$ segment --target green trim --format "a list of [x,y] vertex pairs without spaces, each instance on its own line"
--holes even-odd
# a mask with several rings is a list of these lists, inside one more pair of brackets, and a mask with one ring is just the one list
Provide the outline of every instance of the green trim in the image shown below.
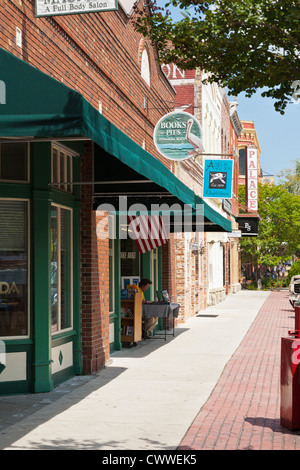
[[51,339],[52,341],[52,347],[55,346],[57,346],[64,343],[72,341],[75,336],[77,336],[77,331],[73,329],[74,330],[68,331],[64,331],[56,335],[52,335]]
[[115,313],[110,313],[109,315],[110,323],[111,323],[119,316]]
[[80,201],[75,200],[73,215],[73,328],[76,332],[76,336],[74,338],[74,355],[73,357],[75,373],[79,376],[82,372],[82,357],[81,334],[81,295],[80,272]]
[[1,388],[1,396],[4,395],[15,395],[20,394],[29,393],[32,391],[30,386],[30,382],[28,380],[26,381],[21,381],[5,382],[1,382],[0,386]]
[[[232,230],[232,226],[231,221],[215,210],[206,202],[201,198],[199,196],[195,196],[195,204],[203,207],[203,215],[208,219],[218,225],[227,232],[231,232]],[[201,210],[202,212],[202,207]]]
[[[16,348],[20,347],[23,348],[28,346],[32,346],[33,342],[33,340],[31,339],[4,339],[6,340],[2,340],[5,342],[7,350],[11,347]],[[21,350],[23,350],[22,348]]]
[[[146,278],[151,279],[152,274],[151,265],[151,251],[145,253],[141,256],[142,260],[142,278]],[[149,301],[151,300],[150,296],[150,292],[149,290],[145,292],[144,297],[145,295],[145,300]]]
[[52,188],[49,192],[50,199],[54,202],[59,205],[68,207],[69,208],[73,208],[74,204],[74,199],[73,195],[62,191],[56,190]]
[[72,365],[71,367],[67,368],[52,375],[53,382],[54,386],[67,380],[75,376],[76,374],[75,369]]
[[[115,338],[113,348],[116,350],[122,350],[121,335],[121,315],[120,311],[121,307],[120,295],[121,285],[121,270],[120,247],[120,239],[115,239],[114,242],[114,268],[115,302],[115,310],[114,315],[115,319],[114,323],[114,336]],[[117,225],[119,220],[116,220]]]
[[[34,340],[33,351],[34,349],[34,361],[33,365],[34,375],[34,392],[47,392],[53,389],[53,381],[51,375],[51,313],[50,282],[51,250],[50,236],[51,202],[50,192],[48,189],[48,183],[50,171],[51,151],[49,144],[41,143],[36,143],[31,146],[32,178],[33,193],[32,202],[32,263],[33,268],[32,285],[32,290],[33,294],[32,303],[34,315],[33,321],[32,332]],[[42,154],[44,158],[40,158]]]
[[15,340],[16,344],[13,343],[14,340],[4,340],[6,347],[6,353],[21,352],[25,352],[27,357],[26,364],[26,380],[13,381],[1,382],[0,385],[1,395],[6,394],[15,394],[32,392],[34,387],[33,381],[32,366],[32,341],[28,340]]
[[0,182],[0,197],[6,198],[25,199],[30,199],[31,195],[31,189],[29,184],[28,183],[24,184],[8,183],[4,183]]
[[25,341],[21,342],[20,340],[8,340],[10,341],[4,340],[6,348],[6,352],[8,353],[15,352],[25,352],[29,353],[31,351],[33,342],[31,341],[27,343]]

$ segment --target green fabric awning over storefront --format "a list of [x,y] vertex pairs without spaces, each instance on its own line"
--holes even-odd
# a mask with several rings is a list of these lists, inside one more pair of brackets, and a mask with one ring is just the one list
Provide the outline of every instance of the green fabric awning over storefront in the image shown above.
[[90,105],[82,95],[4,50],[0,48],[0,137],[15,137],[54,138],[62,140],[66,137],[88,137],[106,151],[137,172],[166,190],[185,204],[187,204],[196,209],[196,204],[203,204],[204,216],[218,225],[222,231],[231,231],[231,222],[213,209],[184,184],[157,159],[144,150]]

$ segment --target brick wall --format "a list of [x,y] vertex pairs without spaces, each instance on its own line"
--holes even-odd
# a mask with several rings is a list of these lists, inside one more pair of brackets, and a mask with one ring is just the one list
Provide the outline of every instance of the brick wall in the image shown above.
[[[192,255],[190,247],[193,239],[198,243],[200,242],[199,235],[194,233],[187,233],[183,234],[179,234],[175,237],[176,287],[176,296],[177,302],[181,304],[179,321],[184,322],[190,317],[196,314],[201,308],[205,308],[207,303],[207,251],[206,247],[203,255]],[[163,69],[176,91],[175,108],[178,109],[185,105],[190,105],[181,109],[192,114],[193,114],[202,125],[202,94],[201,77],[202,75],[200,70],[181,70],[173,64],[169,65],[164,65]],[[202,197],[203,177],[203,164],[202,157],[198,156],[195,160],[191,159],[176,163],[176,176],[197,194]],[[203,237],[203,243],[205,243],[205,237]]]
[[175,302],[177,297],[176,280],[176,258],[175,254],[176,248],[174,234],[171,234],[168,242],[162,246],[162,290],[167,289],[170,296]]
[[[89,374],[99,370],[109,358],[109,260],[108,239],[102,238],[96,236],[97,225],[100,221],[100,218],[96,219],[96,214],[92,209],[92,184],[82,185],[81,198],[81,250],[80,254],[81,264],[81,314],[83,369],[84,373]],[[93,175],[93,144],[86,142],[81,160],[81,169],[82,181],[90,182]]]
[[[159,155],[153,143],[153,128],[162,115],[172,110],[170,106],[174,101],[175,93],[157,64],[155,51],[151,44],[135,31],[131,22],[120,7],[119,11],[40,18],[35,18],[35,0],[2,0],[0,15],[0,46],[35,67],[79,92],[98,110],[100,100],[102,104],[103,115],[140,145],[145,141],[145,149],[163,161],[168,168],[173,169],[172,162]],[[150,65],[151,83],[150,88],[140,75],[141,51],[145,46],[148,52]],[[22,49],[16,45],[16,26],[22,30]]]

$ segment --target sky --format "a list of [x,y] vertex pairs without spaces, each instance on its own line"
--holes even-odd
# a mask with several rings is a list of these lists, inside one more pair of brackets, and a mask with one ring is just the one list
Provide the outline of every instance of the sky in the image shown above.
[[[246,98],[244,94],[240,94],[237,98],[239,104],[237,110],[240,120],[245,120],[254,121],[257,134],[261,149],[260,163],[264,176],[275,175],[275,183],[278,184],[280,179],[278,175],[281,171],[294,168],[294,161],[300,158],[300,148],[299,144],[300,136],[300,97],[297,102],[293,100],[285,109],[285,114],[283,115],[275,111],[274,105],[275,100],[261,97],[261,91],[259,91],[250,98]],[[177,20],[184,19],[179,10],[169,6],[168,9],[171,10],[173,18]],[[158,0],[158,5],[163,5],[165,0]],[[234,101],[234,96],[228,96],[229,101]]]
[[237,98],[238,106],[237,110],[240,120],[249,120],[254,122],[261,149],[260,165],[263,171],[263,175],[274,175],[276,184],[280,182],[277,176],[282,170],[294,168],[294,161],[300,158],[300,148],[299,143],[300,131],[300,100],[291,103],[287,105],[284,116],[274,110],[274,100],[261,97],[261,92],[258,92],[250,98],[246,98],[242,93]]

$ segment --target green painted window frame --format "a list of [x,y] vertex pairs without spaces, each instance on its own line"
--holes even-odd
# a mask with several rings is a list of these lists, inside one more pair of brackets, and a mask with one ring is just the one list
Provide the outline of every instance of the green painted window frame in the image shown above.
[[[51,182],[54,189],[68,193],[73,195],[73,185],[68,183],[73,183],[73,158],[79,154],[68,147],[60,143],[56,142],[51,142]],[[54,170],[55,169],[54,160],[54,155],[57,151],[56,172],[58,181],[56,181]],[[63,170],[61,173],[61,161],[63,161]],[[69,163],[69,174],[68,171],[68,161]]]
[[[51,205],[51,209],[56,206],[57,210],[57,218],[58,222],[57,235],[58,245],[57,276],[58,281],[57,284],[57,303],[58,309],[57,313],[58,321],[57,319],[58,329],[55,331],[51,331],[54,340],[57,335],[65,333],[73,330],[74,319],[73,298],[74,294],[73,275],[73,258],[74,254],[73,245],[73,210],[71,207],[65,206],[52,202]],[[61,236],[62,238],[61,220],[62,210],[69,211],[70,215],[69,239],[70,243],[69,261],[68,272],[70,277],[69,281],[70,285],[70,290],[68,294],[70,306],[70,310],[69,314],[70,318],[70,326],[63,328],[61,326],[62,319],[61,312],[61,278],[62,274],[61,261]],[[51,290],[51,283],[50,288]],[[52,314],[51,319],[52,321]]]

